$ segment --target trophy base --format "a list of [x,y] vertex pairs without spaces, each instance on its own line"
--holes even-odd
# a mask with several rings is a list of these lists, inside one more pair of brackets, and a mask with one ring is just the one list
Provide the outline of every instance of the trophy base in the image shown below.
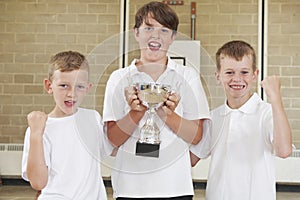
[[136,155],[139,156],[154,157],[158,158],[159,156],[159,150],[160,144],[154,144],[142,143],[138,141],[136,144]]

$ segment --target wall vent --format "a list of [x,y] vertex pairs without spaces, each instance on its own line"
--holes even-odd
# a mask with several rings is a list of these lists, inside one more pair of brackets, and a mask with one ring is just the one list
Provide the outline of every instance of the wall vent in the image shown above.
[[9,144],[4,143],[0,144],[0,151],[23,151],[23,144]]
[[7,145],[7,151],[23,151],[23,144],[10,144],[12,145]]
[[20,176],[21,174],[21,167],[23,148],[23,144],[16,144],[0,143],[0,175],[3,176]]
[[296,149],[295,151],[294,149],[290,157],[295,157],[300,158],[300,149]]
[[6,146],[4,144],[0,144],[0,151],[4,151]]

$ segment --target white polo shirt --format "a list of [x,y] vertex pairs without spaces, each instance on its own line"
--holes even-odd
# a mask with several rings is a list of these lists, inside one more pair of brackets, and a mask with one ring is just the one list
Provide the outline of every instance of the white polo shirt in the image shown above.
[[[115,165],[112,171],[112,183],[114,191],[114,197],[131,197],[135,198],[150,197],[171,197],[194,194],[193,190],[189,152],[189,144],[184,141],[168,128],[160,119],[155,119],[161,131],[160,136],[161,141],[159,158],[145,157],[135,155],[136,143],[140,135],[139,131],[145,122],[147,115],[140,121],[139,126],[128,140],[120,147],[116,156]],[[200,80],[200,75],[195,72],[193,68],[180,65],[168,58],[167,70],[159,77],[156,83],[171,85],[175,91],[181,95],[181,99],[175,111],[178,114],[184,118],[190,120],[209,118],[209,111],[205,93]],[[111,121],[116,121],[124,117],[130,110],[125,98],[124,92],[124,88],[130,84],[129,76],[132,82],[153,82],[150,76],[145,73],[138,71],[135,65],[136,61],[135,59],[129,67],[124,68],[114,71],[107,83],[104,104],[103,118],[104,122]]]
[[273,149],[272,145],[273,133],[273,122],[271,105],[261,100],[259,96],[255,93],[240,109],[231,109],[226,104],[214,109],[211,113],[212,123],[210,135],[205,135],[202,142],[195,146],[191,147],[192,152],[201,158],[205,158],[211,155],[211,159],[207,185],[206,192],[206,200],[271,200],[276,199],[275,180],[275,169]]

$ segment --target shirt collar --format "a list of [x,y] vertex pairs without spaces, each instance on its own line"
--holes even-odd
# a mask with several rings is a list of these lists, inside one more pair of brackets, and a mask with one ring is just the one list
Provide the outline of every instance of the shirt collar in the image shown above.
[[224,112],[223,114],[226,115],[233,111],[239,111],[243,113],[248,114],[254,113],[256,112],[256,108],[258,104],[262,101],[260,97],[259,97],[257,93],[254,93],[246,103],[239,108],[238,109],[234,109],[230,108],[227,104],[227,100],[225,101]]

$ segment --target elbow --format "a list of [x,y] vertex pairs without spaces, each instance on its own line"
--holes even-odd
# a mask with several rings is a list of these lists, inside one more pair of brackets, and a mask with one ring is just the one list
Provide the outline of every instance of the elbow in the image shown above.
[[282,152],[276,155],[279,157],[284,159],[289,157],[292,153],[292,149],[288,150]]
[[291,146],[287,148],[278,152],[277,155],[279,157],[284,159],[289,157],[292,153],[293,149],[292,151],[292,146]]
[[41,173],[35,173],[37,174],[30,173],[30,170],[27,170],[27,174],[31,187],[36,190],[39,191],[46,187],[48,180],[48,174],[47,172]]
[[117,141],[119,141],[117,136],[116,135],[113,127],[115,126],[116,122],[112,121],[111,121],[107,123],[107,137],[110,143],[114,148],[118,148],[121,144]]
[[32,188],[38,191],[42,190],[46,186],[47,182],[39,181],[35,181],[37,182],[30,181],[30,184]]

